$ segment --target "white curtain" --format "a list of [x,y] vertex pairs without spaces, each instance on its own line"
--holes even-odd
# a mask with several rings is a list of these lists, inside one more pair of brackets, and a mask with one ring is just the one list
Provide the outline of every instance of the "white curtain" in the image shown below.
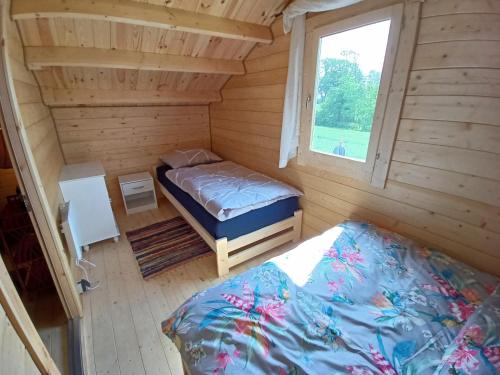
[[299,129],[301,110],[301,106],[303,61],[305,38],[305,14],[302,14],[290,21],[293,25],[290,48],[289,63],[285,96],[281,137],[280,153],[279,168],[286,168],[288,161],[296,156],[297,152],[299,137]]
[[288,72],[285,96],[281,138],[279,167],[284,169],[287,165],[289,160],[296,156],[298,147],[300,126],[302,86],[304,49],[305,41],[305,14],[308,12],[316,12],[332,10],[347,6],[363,0],[295,0],[283,11],[283,25],[285,33],[292,31],[291,39]]

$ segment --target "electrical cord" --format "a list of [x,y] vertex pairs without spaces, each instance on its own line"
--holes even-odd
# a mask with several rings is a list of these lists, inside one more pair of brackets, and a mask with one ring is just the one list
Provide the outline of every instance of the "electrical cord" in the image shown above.
[[90,282],[90,278],[88,272],[88,271],[81,263],[83,262],[88,264],[93,268],[97,267],[96,266],[95,264],[82,257],[80,260],[76,260],[76,266],[83,270],[83,271],[85,278],[80,280],[78,283],[81,285],[83,292],[84,292],[97,289],[100,285],[100,281],[98,281],[93,284]]

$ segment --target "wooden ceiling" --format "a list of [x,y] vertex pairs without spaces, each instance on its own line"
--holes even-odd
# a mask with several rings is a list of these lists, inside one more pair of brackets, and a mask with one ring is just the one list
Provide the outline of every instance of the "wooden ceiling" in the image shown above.
[[220,100],[220,90],[232,74],[245,74],[242,62],[257,42],[270,43],[273,38],[269,27],[289,0],[151,0],[141,1],[121,0],[13,0],[11,13],[18,25],[25,48],[25,62],[33,71],[41,87],[45,103],[51,106],[202,104]]

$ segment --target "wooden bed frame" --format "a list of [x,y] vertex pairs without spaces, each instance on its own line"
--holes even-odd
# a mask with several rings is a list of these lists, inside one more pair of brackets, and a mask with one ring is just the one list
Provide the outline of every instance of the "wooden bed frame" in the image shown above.
[[291,241],[295,242],[299,241],[301,237],[302,215],[302,210],[295,211],[293,216],[250,233],[231,240],[225,238],[215,239],[165,187],[157,180],[155,166],[153,175],[158,184],[159,188],[162,193],[180,213],[184,218],[203,239],[216,254],[218,277],[228,274],[230,268],[245,261],[255,257],[271,249]]

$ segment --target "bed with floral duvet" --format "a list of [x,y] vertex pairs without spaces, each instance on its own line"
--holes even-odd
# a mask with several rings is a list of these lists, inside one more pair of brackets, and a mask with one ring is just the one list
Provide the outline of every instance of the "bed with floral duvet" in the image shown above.
[[420,374],[495,374],[500,371],[500,291],[498,278],[478,271],[435,250],[419,246],[408,239],[366,223],[347,221],[276,258],[207,290],[197,293],[176,310],[162,325],[163,331],[178,347],[187,371],[191,374]]

